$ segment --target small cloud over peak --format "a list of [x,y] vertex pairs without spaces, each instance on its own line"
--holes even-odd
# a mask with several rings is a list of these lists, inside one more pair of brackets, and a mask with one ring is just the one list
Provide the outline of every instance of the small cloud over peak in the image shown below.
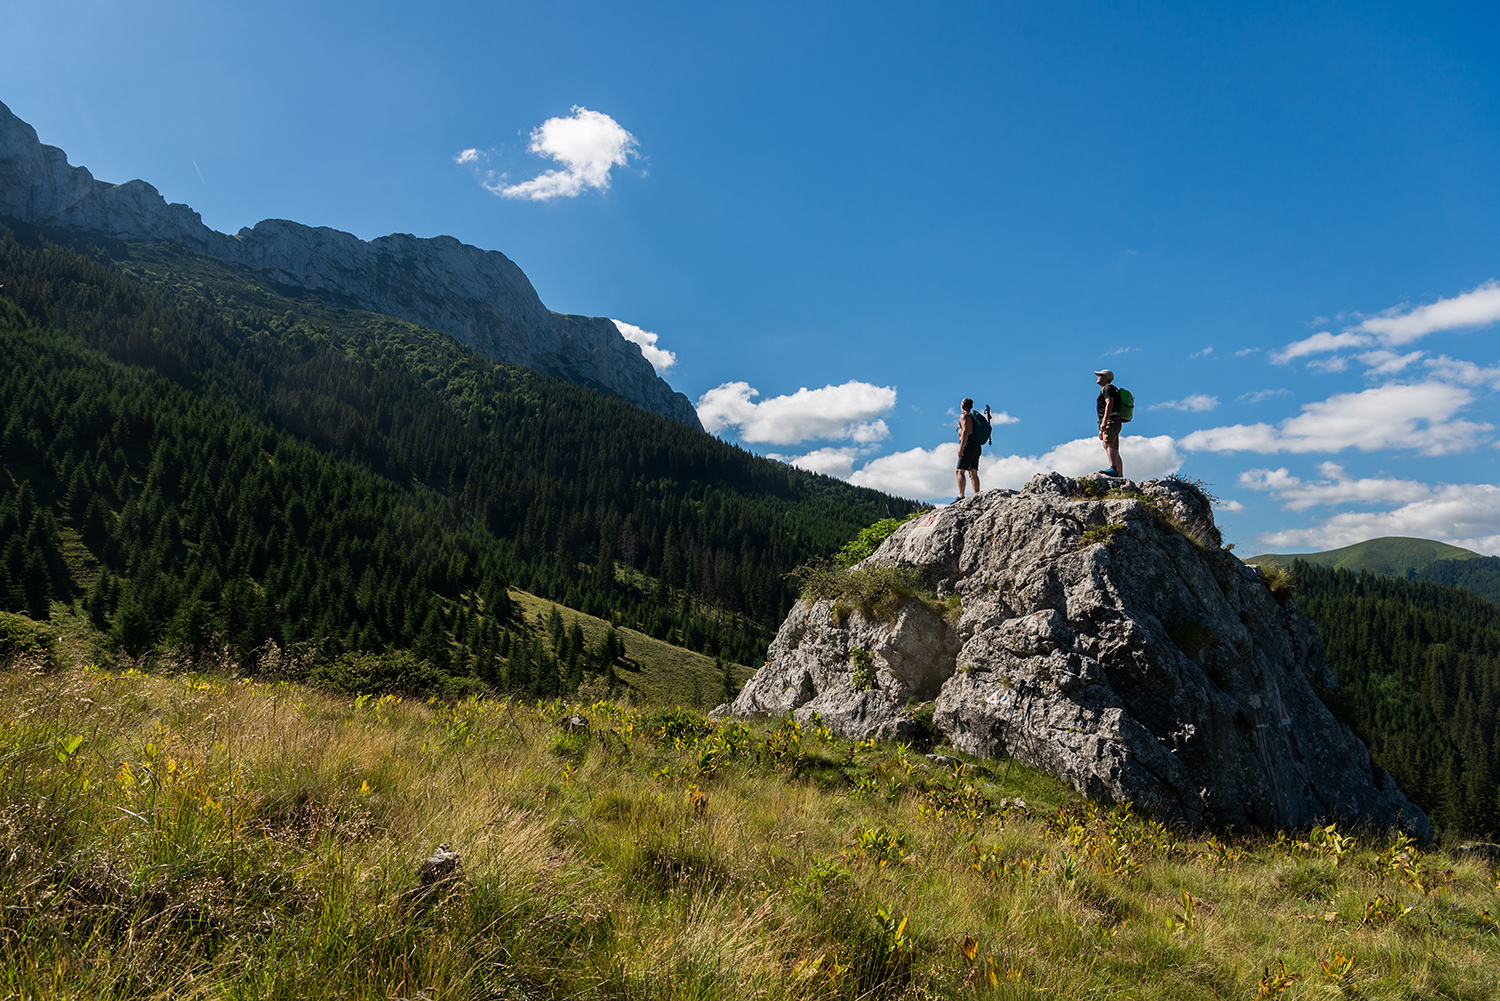
[[636,138],[608,115],[575,105],[570,116],[550,118],[531,131],[529,151],[560,163],[561,169],[550,170],[532,179],[510,186],[501,180],[484,184],[487,189],[502,197],[538,201],[545,201],[560,197],[575,197],[590,188],[605,190],[609,188],[611,170],[617,166],[625,166],[631,156],[638,156]]
[[644,356],[652,365],[658,374],[662,374],[674,366],[677,360],[674,352],[657,347],[658,334],[617,319],[611,319],[625,339],[639,346]]

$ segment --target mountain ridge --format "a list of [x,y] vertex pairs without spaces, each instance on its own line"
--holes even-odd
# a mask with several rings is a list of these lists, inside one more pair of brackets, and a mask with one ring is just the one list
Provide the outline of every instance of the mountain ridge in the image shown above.
[[277,219],[264,220],[231,236],[208,228],[189,205],[167,202],[153,186],[139,178],[119,185],[97,180],[87,168],[71,166],[63,149],[42,144],[35,130],[0,102],[0,217],[131,242],[172,242],[213,257],[261,270],[269,280],[442,331],[490,358],[524,366],[613,395],[701,431],[702,426],[690,401],[660,377],[635,343],[626,340],[611,319],[560,314],[547,309],[522,270],[504,254],[467,245],[450,236],[423,238],[401,232],[367,241],[339,230]]
[[1295,560],[1357,571],[1364,569],[1399,576],[1410,570],[1419,571],[1439,560],[1468,560],[1482,558],[1482,554],[1438,541],[1408,537],[1382,537],[1327,551],[1304,553],[1266,553],[1251,558],[1247,561],[1256,564],[1276,562],[1288,565]]

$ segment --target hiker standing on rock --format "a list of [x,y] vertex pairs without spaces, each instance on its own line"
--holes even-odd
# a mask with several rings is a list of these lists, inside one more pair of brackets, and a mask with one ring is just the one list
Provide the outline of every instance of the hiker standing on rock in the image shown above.
[[978,464],[985,436],[981,434],[978,424],[972,411],[974,401],[970,398],[964,398],[961,405],[962,412],[958,425],[960,439],[956,475],[959,500],[965,497],[965,471],[967,471],[975,496],[981,491],[978,473]]
[[1119,449],[1119,437],[1122,426],[1120,389],[1113,385],[1114,373],[1108,369],[1095,371],[1097,384],[1101,387],[1097,398],[1096,405],[1099,421],[1099,435],[1110,467],[1100,471],[1103,476],[1123,477],[1123,464]]

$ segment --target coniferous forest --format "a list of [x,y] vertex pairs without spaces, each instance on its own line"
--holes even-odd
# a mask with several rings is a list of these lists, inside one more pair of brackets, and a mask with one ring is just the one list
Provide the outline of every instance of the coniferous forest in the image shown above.
[[493,688],[560,694],[610,651],[572,651],[566,631],[545,649],[508,626],[510,585],[724,660],[754,663],[794,597],[788,571],[810,558],[831,553],[867,523],[917,505],[773,462],[586,388],[481,358],[447,336],[391,318],[285,296],[249,272],[168,247],[66,245],[20,226],[0,238],[0,406],[5,477],[0,478],[0,606],[44,619],[50,602],[78,600],[118,650],[135,655],[164,643],[191,651],[221,639],[248,670],[266,646],[312,648],[325,671],[365,685],[457,676]]
[[1358,734],[1369,744],[1374,759],[1392,774],[1404,792],[1427,811],[1436,826],[1453,832],[1491,836],[1500,834],[1500,746],[1497,742],[1497,723],[1500,719],[1500,607],[1457,588],[1308,564],[1299,560],[1293,564],[1298,606],[1317,622],[1331,665],[1341,685]]

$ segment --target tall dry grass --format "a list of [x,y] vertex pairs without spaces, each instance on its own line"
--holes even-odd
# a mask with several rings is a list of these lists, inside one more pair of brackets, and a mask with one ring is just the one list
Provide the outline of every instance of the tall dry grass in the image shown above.
[[[934,762],[901,746],[836,741],[818,726],[716,724],[688,711],[474,701],[452,706],[382,697],[334,698],[303,688],[202,675],[164,676],[83,668],[52,674],[19,670],[0,677],[0,987],[10,997],[168,998],[722,998],[1071,997],[1200,998],[1429,997],[1487,999],[1500,996],[1500,886],[1485,862],[1424,849],[1396,836],[1323,829],[1299,834],[1208,837],[1173,831],[1122,809],[1101,811],[1019,764]],[[423,886],[418,866],[444,842],[463,857],[457,877]]]

